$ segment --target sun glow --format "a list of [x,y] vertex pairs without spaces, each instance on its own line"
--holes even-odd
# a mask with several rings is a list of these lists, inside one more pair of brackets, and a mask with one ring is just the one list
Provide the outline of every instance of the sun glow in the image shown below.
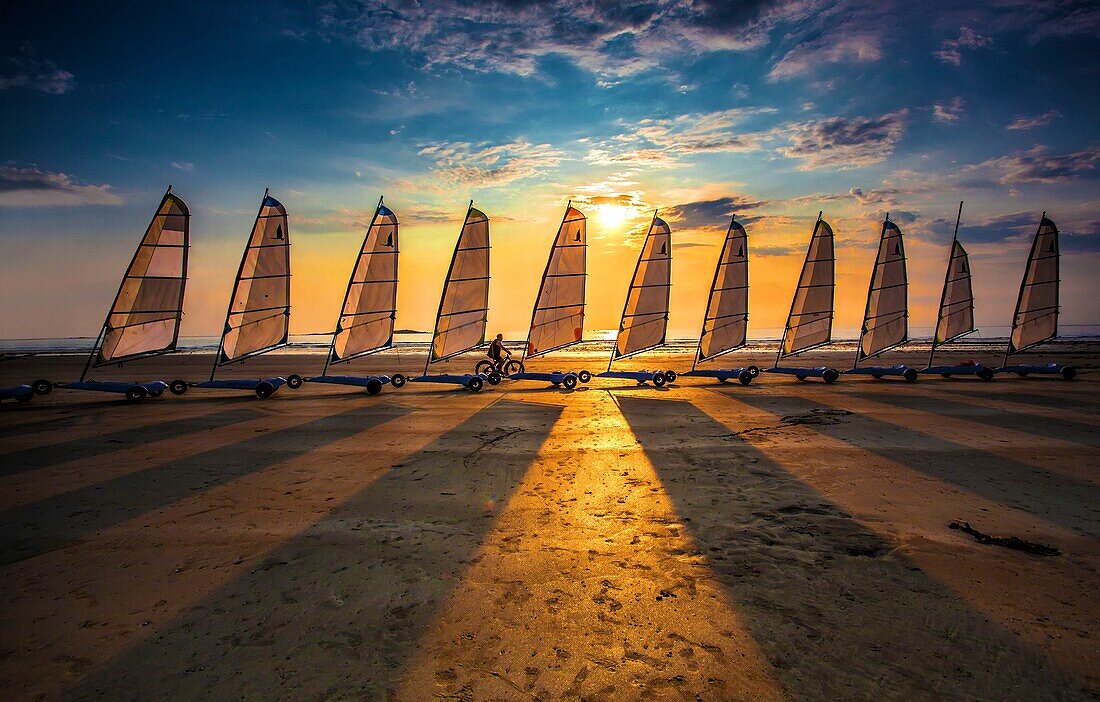
[[596,206],[596,217],[602,226],[609,229],[620,227],[631,218],[632,212],[630,208],[615,204],[601,204]]

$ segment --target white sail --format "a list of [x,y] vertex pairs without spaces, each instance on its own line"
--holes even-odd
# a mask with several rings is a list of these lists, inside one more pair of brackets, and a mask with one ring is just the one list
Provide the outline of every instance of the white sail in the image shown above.
[[934,344],[943,344],[974,331],[974,302],[971,275],[967,252],[956,238],[953,242],[942,294],[934,340]]
[[224,329],[219,365],[231,363],[287,343],[290,310],[290,245],[287,212],[281,203],[266,194],[247,243],[235,283]]
[[585,311],[586,239],[586,216],[577,209],[568,206],[558,231],[548,259],[533,312],[526,353],[527,357],[535,357],[580,341],[582,337]]
[[641,352],[664,343],[667,329],[671,275],[671,229],[665,221],[655,216],[643,245],[630,286],[613,353],[612,360]]
[[395,214],[380,202],[360,249],[349,283],[331,347],[330,362],[348,361],[356,357],[392,346],[396,309],[399,222]]
[[820,218],[816,222],[784,332],[779,358],[797,353],[828,343],[831,338],[835,281],[834,270],[835,264],[833,240],[833,232],[829,224]]
[[747,236],[743,226],[732,219],[717,264],[702,328],[696,362],[707,360],[741,347],[746,343],[748,310],[748,261]]
[[1045,217],[1045,212],[1033,241],[1019,295],[1014,317],[1008,352],[1016,353],[1057,336],[1059,304],[1059,264],[1058,231],[1054,223]]
[[186,204],[169,190],[164,196],[126,271],[102,331],[102,338],[94,357],[94,366],[118,362],[175,349],[181,320],[187,271],[187,259],[190,215]]
[[489,218],[471,205],[456,245],[442,294],[428,363],[437,362],[484,344],[487,319],[489,276]]
[[857,359],[865,359],[881,353],[906,341],[908,329],[906,260],[902,233],[896,225],[887,219],[883,224],[879,245],[869,287],[867,303],[861,333]]

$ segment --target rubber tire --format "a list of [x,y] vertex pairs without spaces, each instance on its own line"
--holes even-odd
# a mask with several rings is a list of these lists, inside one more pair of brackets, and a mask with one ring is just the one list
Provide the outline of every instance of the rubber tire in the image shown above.
[[156,398],[161,396],[163,392],[163,390],[158,390],[154,391],[148,391],[148,396],[151,397]]
[[826,369],[823,374],[822,378],[826,384],[831,384],[836,382],[840,378],[840,374],[836,370],[832,369]]
[[752,376],[754,378],[758,377],[761,371],[759,367],[755,365],[750,365],[747,369]]
[[499,385],[502,380],[501,374],[495,371],[491,371],[487,376],[487,380],[490,385],[495,386]]
[[147,389],[139,385],[135,385],[128,388],[125,393],[125,398],[128,403],[138,403],[144,400],[148,395]]
[[655,386],[659,388],[664,386],[666,384],[667,380],[664,374],[660,372],[658,372],[652,377],[652,381]]
[[995,371],[989,368],[983,368],[977,375],[981,380],[986,381],[992,381],[995,376]]
[[494,366],[492,362],[488,360],[480,360],[475,365],[475,375],[483,375],[494,369]]
[[511,360],[504,364],[504,375],[509,376],[517,373],[521,373],[525,372],[525,365],[520,361]]
[[483,388],[484,382],[480,377],[475,375],[469,379],[466,386],[469,391],[473,392],[479,392]]
[[267,381],[262,381],[255,387],[254,392],[259,399],[265,399],[271,396],[277,389],[273,384]]
[[914,369],[908,367],[903,374],[905,381],[912,383],[917,381],[919,376],[918,372]]
[[592,378],[592,374],[587,370],[582,370],[578,372],[577,376],[580,383],[585,384],[589,383]]
[[32,391],[22,394],[15,396],[16,401],[20,403],[26,403],[33,399],[35,394],[32,389]]
[[752,382],[753,378],[751,371],[747,370],[742,370],[738,377],[739,382],[744,386],[748,386]]
[[1076,376],[1077,372],[1075,368],[1068,366],[1063,366],[1060,372],[1063,379],[1069,381],[1073,380]]
[[880,380],[883,378],[883,374],[873,373],[872,376],[875,380]]
[[664,371],[666,382],[670,384],[675,382],[678,376],[676,372],[671,370]]
[[383,390],[383,384],[381,380],[375,377],[372,377],[367,380],[365,387],[366,392],[371,395],[377,395]]
[[188,385],[184,380],[176,379],[169,384],[169,390],[173,395],[182,396],[188,391]]
[[407,382],[407,377],[400,373],[396,373],[391,378],[391,384],[393,387],[398,389],[403,387]]
[[32,391],[37,395],[49,395],[53,388],[53,382],[43,379],[33,381],[32,385]]
[[289,389],[296,390],[301,388],[304,382],[302,377],[297,374],[292,374],[286,377],[286,384]]
[[578,384],[578,380],[577,376],[573,375],[566,375],[562,381],[562,385],[568,390],[574,390]]

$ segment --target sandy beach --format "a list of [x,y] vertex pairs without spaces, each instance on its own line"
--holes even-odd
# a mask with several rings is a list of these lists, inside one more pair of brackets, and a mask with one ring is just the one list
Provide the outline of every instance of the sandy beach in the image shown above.
[[[6,699],[601,700],[1096,700],[1100,693],[1100,346],[1076,342],[1022,360],[1073,362],[1081,371],[1075,382],[1045,377],[900,381],[847,376],[835,385],[765,374],[748,387],[688,377],[662,389],[599,378],[574,392],[513,380],[475,394],[457,387],[414,383],[373,396],[354,388],[310,384],[260,400],[246,392],[197,390],[129,405],[113,395],[56,390],[29,403],[0,405],[0,558],[5,605],[1,614],[0,684]],[[0,385],[79,376],[83,356],[45,356],[0,361]],[[195,354],[149,359],[96,377],[202,380],[210,357]],[[322,356],[278,353],[233,368],[225,378],[320,373]],[[1059,549],[1049,557],[980,542],[948,525],[953,521]],[[361,359],[341,372],[420,371],[423,358],[388,353]],[[529,370],[604,369],[606,356],[583,352],[532,362]],[[626,361],[622,368],[689,368],[689,354],[654,353]],[[849,367],[851,354],[825,351],[797,360]],[[721,365],[772,364],[767,353],[734,353]],[[923,367],[924,351],[897,351],[883,360]],[[443,370],[467,372],[470,358],[443,364]],[[975,356],[944,348],[943,363]]]

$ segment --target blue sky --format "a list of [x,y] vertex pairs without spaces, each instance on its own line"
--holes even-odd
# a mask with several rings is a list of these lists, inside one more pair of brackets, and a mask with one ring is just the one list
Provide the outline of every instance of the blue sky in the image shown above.
[[218,330],[240,251],[265,186],[289,207],[294,247],[294,333],[331,328],[355,249],[380,194],[403,222],[399,326],[429,328],[460,217],[470,197],[493,219],[494,261],[491,325],[506,330],[524,329],[549,241],[570,197],[591,216],[592,329],[614,326],[642,230],[654,208],[661,207],[675,231],[673,332],[696,331],[722,233],[734,211],[747,219],[752,253],[752,325],[758,337],[781,326],[814,217],[823,209],[839,238],[838,328],[858,327],[879,222],[889,210],[908,238],[914,328],[931,327],[957,202],[966,199],[961,236],[973,254],[979,325],[992,328],[1009,320],[1029,237],[1045,209],[1063,231],[1063,322],[1096,323],[1090,302],[1100,293],[1098,183],[1100,159],[1100,8],[1088,2],[1002,0],[980,3],[878,1],[463,3],[447,0],[431,3],[397,2],[112,4],[22,3],[10,9],[0,34],[0,291],[0,337],[94,335],[126,261],[168,183],[193,209],[193,257],[184,334],[209,334]]

